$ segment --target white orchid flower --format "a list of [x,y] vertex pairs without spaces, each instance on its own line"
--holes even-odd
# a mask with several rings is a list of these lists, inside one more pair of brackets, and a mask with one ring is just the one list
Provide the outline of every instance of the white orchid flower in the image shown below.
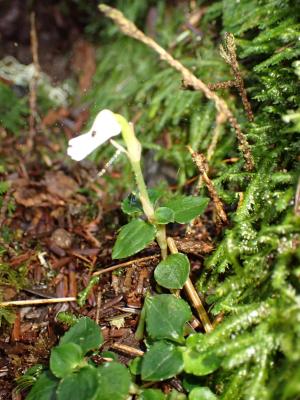
[[69,146],[67,150],[67,154],[75,161],[81,161],[97,148],[99,146],[113,137],[121,133],[121,126],[115,117],[114,113],[109,110],[104,109],[98,113],[90,130],[86,133],[74,138],[69,141]]

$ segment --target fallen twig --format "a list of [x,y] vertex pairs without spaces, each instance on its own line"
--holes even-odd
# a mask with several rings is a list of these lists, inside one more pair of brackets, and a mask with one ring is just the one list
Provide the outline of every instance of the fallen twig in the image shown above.
[[34,73],[29,86],[29,104],[30,108],[29,125],[29,136],[27,144],[30,150],[32,148],[35,134],[36,133],[35,126],[36,119],[37,113],[37,88],[39,76],[40,68],[38,57],[38,42],[36,28],[35,18],[35,14],[33,11],[30,16],[31,27],[30,31],[31,49],[33,61],[34,69]]
[[0,302],[0,307],[19,306],[25,306],[38,305],[55,303],[70,302],[76,301],[76,297],[63,297],[59,298],[40,299],[24,300],[18,300],[14,301]]
[[194,152],[192,148],[190,146],[186,146],[190,152],[192,156],[193,160],[197,166],[201,174],[203,180],[213,201],[219,218],[223,223],[227,223],[227,216],[224,210],[223,205],[218,195],[213,183],[210,179],[207,174],[208,166],[206,165],[206,161],[205,156],[199,153]]
[[144,354],[144,352],[143,351],[132,347],[124,344],[118,343],[113,343],[110,347],[135,357],[138,356],[143,356]]
[[138,264],[146,261],[155,259],[160,257],[160,254],[156,254],[158,255],[155,255],[144,257],[137,259],[132,260],[122,263],[106,268],[102,269],[102,270],[94,272],[93,275],[93,276],[97,276],[103,274],[117,269],[131,266],[133,264]]

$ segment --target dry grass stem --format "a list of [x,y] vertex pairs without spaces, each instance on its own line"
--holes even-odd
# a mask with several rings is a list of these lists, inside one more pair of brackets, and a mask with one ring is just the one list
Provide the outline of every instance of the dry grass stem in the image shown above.
[[99,290],[97,295],[97,299],[96,314],[95,320],[96,324],[99,324],[101,313],[102,298],[102,294],[101,290]]
[[56,303],[67,302],[71,302],[76,301],[76,297],[64,297],[60,298],[56,298],[42,299],[22,300],[12,301],[2,302],[0,303],[0,307],[19,306],[26,306],[39,305]]
[[144,352],[143,351],[132,347],[124,344],[118,343],[113,343],[110,347],[114,349],[118,350],[126,354],[128,354],[134,357],[139,356],[143,356],[144,354]]
[[121,268],[129,267],[133,265],[134,264],[139,264],[144,262],[147,261],[156,259],[160,257],[160,254],[156,254],[158,255],[155,255],[144,257],[137,259],[132,260],[122,263],[109,267],[103,269],[99,271],[94,272],[92,275],[95,276],[101,275],[108,272]]
[[223,113],[218,113],[216,117],[216,122],[214,130],[212,136],[212,140],[207,150],[207,156],[206,156],[208,164],[211,159],[215,151],[221,132],[222,125],[225,123],[226,119],[226,118]]
[[187,146],[192,156],[193,160],[197,166],[199,170],[203,180],[207,188],[211,198],[213,200],[216,210],[217,214],[219,218],[223,223],[227,223],[228,221],[227,216],[224,210],[223,205],[218,195],[213,183],[207,175],[208,167],[205,157],[205,156],[199,153],[194,152],[192,148],[189,146]]
[[[206,311],[198,294],[194,287],[194,286],[192,282],[189,277],[184,286],[185,291],[187,295],[193,306],[197,312],[201,322],[202,322],[205,332],[208,333],[212,331],[212,325],[210,321]],[[173,239],[169,237],[167,240],[169,249],[172,254],[174,254],[178,253],[178,250],[175,243]]]
[[102,3],[99,7],[104,14],[115,22],[123,33],[145,44],[159,54],[160,58],[168,63],[171,67],[180,72],[183,78],[184,85],[193,87],[196,90],[202,91],[207,98],[215,102],[217,110],[223,112],[226,117],[233,128],[235,129],[240,149],[245,159],[247,170],[253,170],[254,166],[254,162],[252,157],[251,150],[246,138],[239,125],[237,120],[229,109],[225,101],[212,91],[208,87],[204,82],[199,79],[187,68],[174,58],[163,48],[159,45],[151,38],[147,36],[141,31],[119,11]]
[[29,131],[28,146],[30,150],[33,145],[34,138],[36,131],[35,126],[37,114],[37,88],[39,77],[40,72],[40,68],[38,56],[38,41],[36,27],[35,17],[35,13],[33,11],[30,16],[31,29],[30,30],[31,51],[33,60],[34,69],[34,73],[29,86],[29,104],[30,108],[29,125]]

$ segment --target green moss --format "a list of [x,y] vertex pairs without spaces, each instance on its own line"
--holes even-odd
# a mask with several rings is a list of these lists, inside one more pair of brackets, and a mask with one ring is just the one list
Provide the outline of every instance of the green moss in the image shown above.
[[[254,123],[247,123],[240,99],[234,89],[223,91],[222,95],[237,116],[251,145],[256,167],[255,173],[245,172],[242,159],[231,165],[223,162],[225,158],[240,157],[234,134],[228,126],[224,128],[210,163],[211,175],[221,198],[227,206],[231,223],[215,241],[216,249],[206,260],[198,284],[200,291],[206,295],[212,314],[225,313],[225,319],[212,334],[205,339],[223,359],[222,367],[201,383],[216,389],[222,399],[296,399],[300,394],[299,385],[291,385],[299,380],[300,347],[299,266],[300,257],[299,246],[300,221],[293,208],[299,170],[299,112],[300,94],[298,81],[300,48],[298,15],[300,6],[293,1],[273,0],[224,0],[210,3],[200,24],[201,38],[182,27],[183,8],[159,5],[155,39],[167,48],[199,77],[208,83],[232,79],[231,72],[220,56],[217,46],[224,32],[232,32],[236,38],[241,69],[255,116]],[[211,140],[215,122],[215,109],[200,93],[183,90],[180,76],[157,58],[149,49],[111,28],[108,36],[113,39],[100,49],[98,66],[93,89],[90,95],[95,112],[102,108],[109,108],[136,119],[136,130],[144,146],[156,152],[157,159],[166,159],[180,169],[178,180],[182,183],[197,173],[190,161],[185,148],[188,143],[196,150],[206,152]],[[161,137],[167,132],[171,145],[166,153]],[[126,2],[125,13],[128,17],[136,15]],[[207,3],[199,1],[199,6]]]

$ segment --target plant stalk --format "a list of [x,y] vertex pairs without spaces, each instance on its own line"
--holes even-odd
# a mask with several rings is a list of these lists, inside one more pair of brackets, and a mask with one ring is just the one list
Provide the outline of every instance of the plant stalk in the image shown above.
[[154,208],[149,197],[146,185],[144,179],[141,167],[141,145],[135,135],[134,129],[132,124],[128,123],[126,119],[120,115],[116,114],[116,117],[122,128],[122,135],[127,147],[127,155],[130,161],[135,178],[139,193],[139,197],[142,204],[143,210],[149,222],[156,227],[157,232],[156,237],[157,242],[160,247],[162,259],[165,259],[167,256],[167,252],[168,248],[167,244],[166,229],[164,225],[158,224],[155,223],[154,212]]
[[[188,278],[184,286],[186,293],[197,312],[200,319],[203,325],[203,327],[206,333],[212,332],[213,328],[206,311],[198,294],[190,278]],[[178,253],[178,250],[175,243],[173,239],[169,237],[167,240],[168,245],[171,253],[174,254]]]

